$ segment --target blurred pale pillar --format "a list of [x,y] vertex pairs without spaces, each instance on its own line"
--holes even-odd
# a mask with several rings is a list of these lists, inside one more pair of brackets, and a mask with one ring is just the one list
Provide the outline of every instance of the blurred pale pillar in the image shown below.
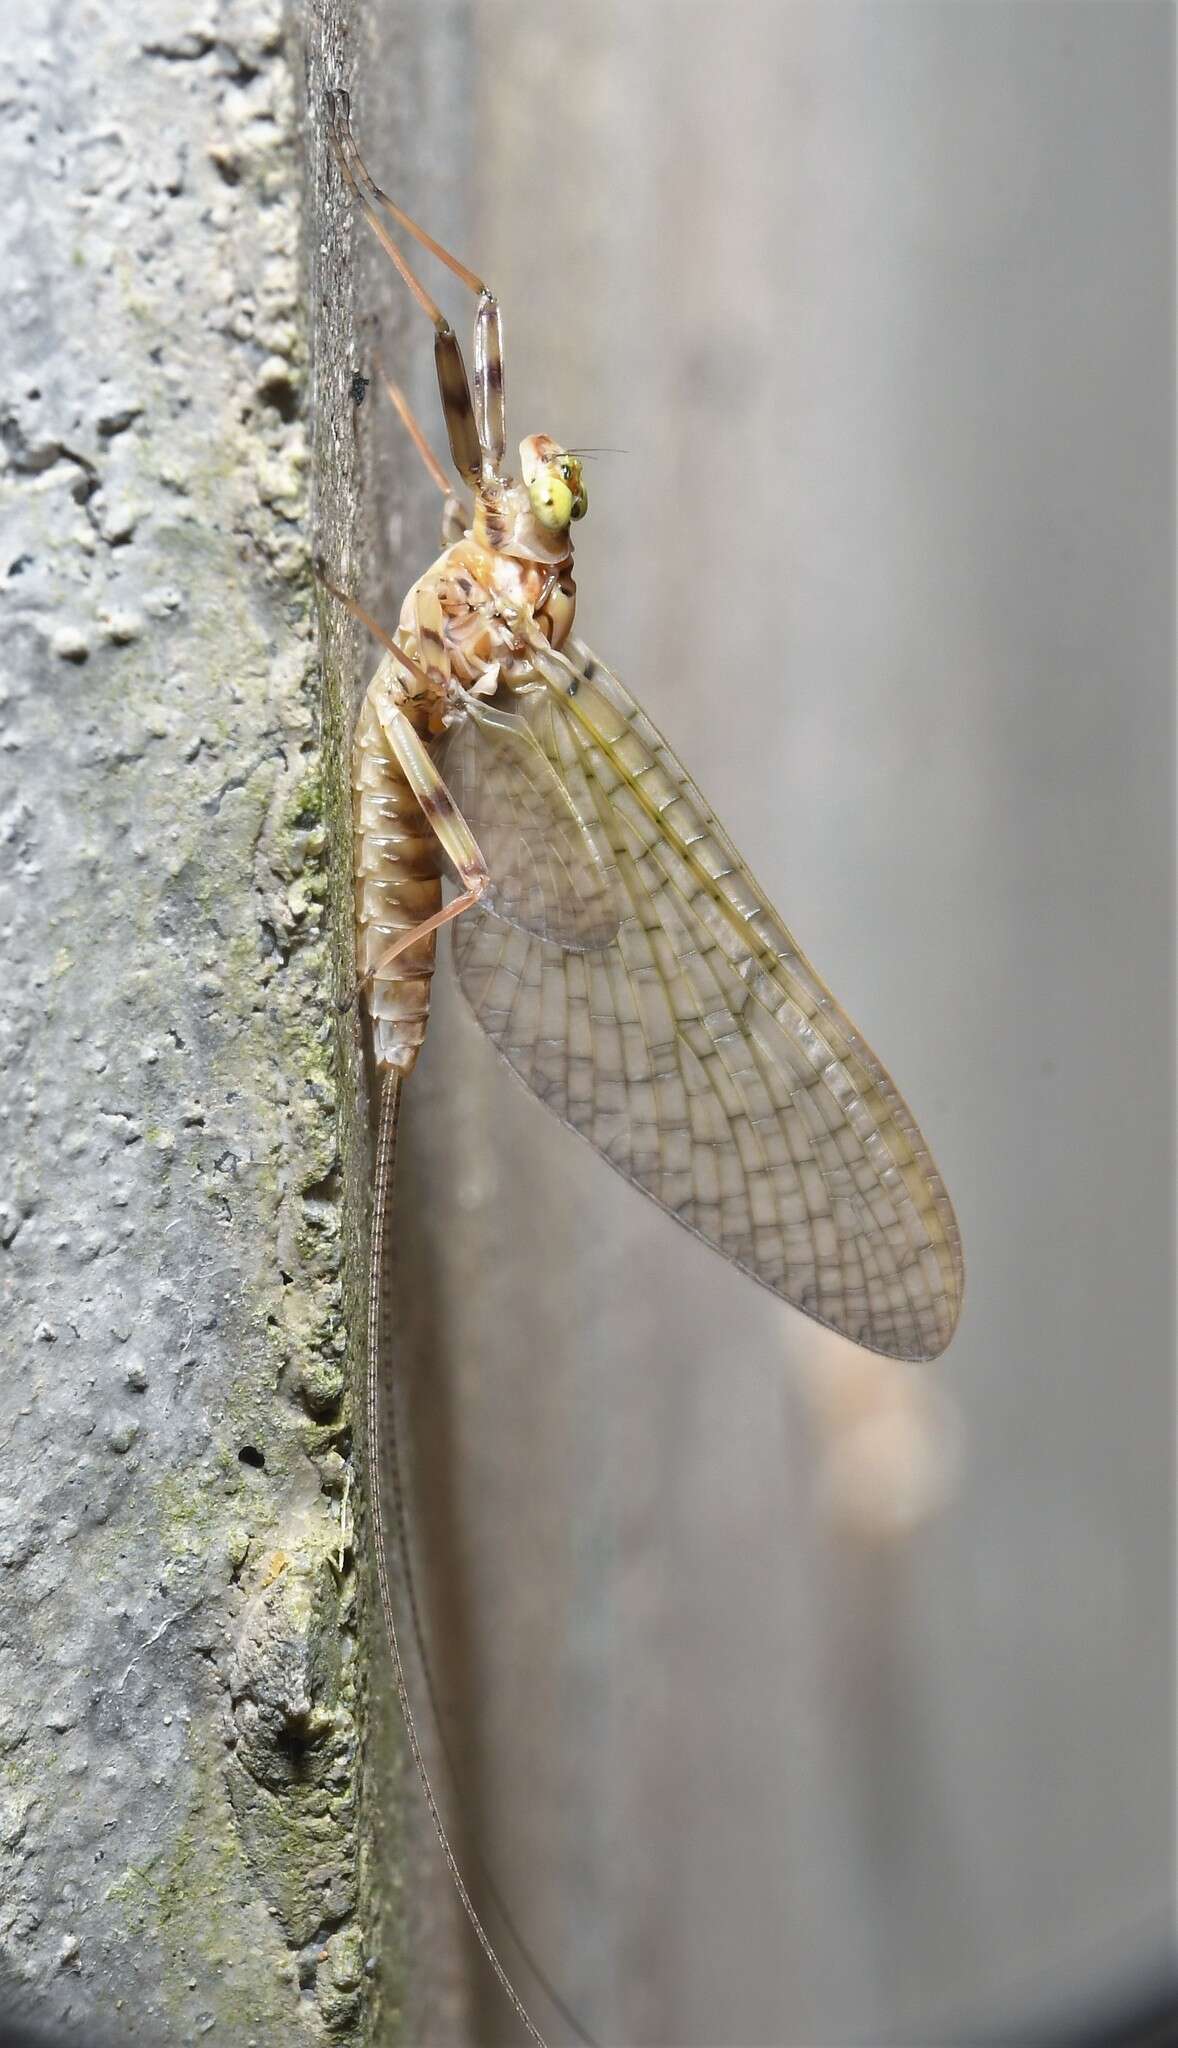
[[[591,514],[578,536],[583,629],[641,694],[918,1110],[960,1209],[969,1275],[964,1329],[939,1375],[958,1420],[943,1440],[913,1385],[860,1461],[932,1457],[921,1481],[948,1488],[959,1425],[961,1468],[941,1514],[881,1549],[828,1519],[851,1483],[824,1435],[862,1385],[854,1355],[759,1293],[641,1201],[521,1093],[447,990],[407,1111],[405,1285],[416,1530],[446,1694],[467,1762],[470,1820],[529,1939],[584,2022],[605,2042],[822,2044],[952,2038],[1144,1964],[1168,1935],[1171,1889],[1169,1136],[1172,12],[1164,5],[501,5],[442,11],[449,57],[421,68],[425,13],[393,7],[394,91],[453,141],[417,159],[406,201],[474,260],[504,299],[513,429],[626,452],[593,462]],[[498,1991],[469,1957],[469,2016],[429,2003],[446,1970],[435,1944],[417,1978],[424,2039],[510,2038]],[[390,537],[403,583],[429,558],[435,516],[388,422]],[[428,336],[406,319],[394,331],[412,385],[429,408]],[[450,1910],[441,1873],[426,1921]]]

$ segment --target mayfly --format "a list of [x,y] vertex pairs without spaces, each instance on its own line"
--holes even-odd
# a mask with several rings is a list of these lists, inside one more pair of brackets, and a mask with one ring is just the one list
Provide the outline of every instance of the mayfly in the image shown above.
[[[477,1022],[521,1080],[616,1169],[705,1242],[794,1307],[863,1346],[897,1359],[930,1360],[945,1350],[959,1318],[964,1272],[955,1214],[922,1135],[886,1072],[801,952],[679,761],[617,677],[575,636],[571,528],[588,510],[581,458],[542,433],[521,442],[519,480],[508,474],[499,304],[482,280],[421,229],[368,175],[351,133],[348,95],[328,97],[329,134],[344,181],[434,330],[437,378],[453,464],[474,505],[464,512],[399,390],[389,391],[446,504],[443,553],[411,589],[391,638],[346,594],[329,587],[385,647],[360,711],[353,752],[357,958],[380,1085],[369,1310],[368,1455],[392,1425],[381,1392],[390,1205],[401,1088],[424,1042],[438,929],[450,924],[456,976]],[[379,1487],[370,1473],[375,1557],[401,1704],[428,1805],[452,1876],[485,1954],[532,2039],[542,2040],[491,1945],[458,1869],[419,1749],[393,1622]],[[382,212],[475,294],[473,391],[455,333],[384,225]],[[449,869],[458,891],[443,905],[442,878]],[[399,1487],[394,1520],[405,1558]]]

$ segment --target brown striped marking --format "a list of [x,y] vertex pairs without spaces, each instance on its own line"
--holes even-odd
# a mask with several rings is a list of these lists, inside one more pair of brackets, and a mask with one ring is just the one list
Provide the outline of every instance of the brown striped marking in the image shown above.
[[452,456],[459,474],[469,483],[477,487],[482,476],[482,453],[465,366],[460,347],[449,324],[438,330],[435,337],[435,364]]

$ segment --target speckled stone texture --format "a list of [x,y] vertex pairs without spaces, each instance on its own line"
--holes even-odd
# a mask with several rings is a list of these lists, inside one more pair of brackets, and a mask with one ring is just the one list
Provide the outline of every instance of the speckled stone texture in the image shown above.
[[335,1009],[347,894],[328,850],[340,846],[339,706],[324,719],[310,570],[307,303],[322,309],[323,528],[350,519],[349,361],[333,365],[332,322],[349,327],[348,240],[325,227],[320,140],[302,151],[306,78],[336,71],[338,26],[316,11],[304,38],[268,0],[97,6],[66,0],[42,32],[11,16],[0,95],[5,283],[0,354],[2,670],[0,832],[3,1375],[0,1381],[0,1957],[7,2009],[83,2041],[314,2043],[362,2039],[369,1943],[363,1918],[354,1572],[344,1491],[350,1436],[340,1263],[342,1186]]

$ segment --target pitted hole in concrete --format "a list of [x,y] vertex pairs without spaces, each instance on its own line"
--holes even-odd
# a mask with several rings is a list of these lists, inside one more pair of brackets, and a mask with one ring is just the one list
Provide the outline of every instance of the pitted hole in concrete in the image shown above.
[[260,1449],[252,1445],[244,1445],[239,1449],[238,1456],[239,1462],[262,1471],[265,1467],[265,1455]]

